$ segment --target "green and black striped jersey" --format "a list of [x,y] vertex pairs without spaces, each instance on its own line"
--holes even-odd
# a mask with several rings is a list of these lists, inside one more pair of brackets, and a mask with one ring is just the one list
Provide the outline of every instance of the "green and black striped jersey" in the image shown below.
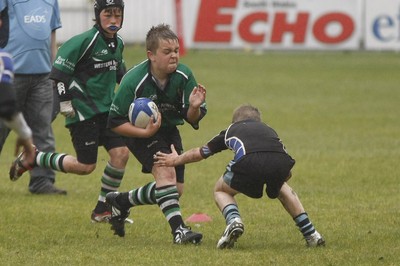
[[[185,64],[178,64],[177,70],[170,74],[168,82],[164,88],[160,89],[150,71],[150,61],[146,60],[128,71],[123,78],[110,109],[109,122],[109,127],[113,128],[129,121],[128,116],[128,112],[130,105],[134,99],[141,97],[145,97],[149,98],[155,102],[162,116],[162,128],[169,128],[184,124],[189,106],[189,97],[192,91],[198,85],[191,70]],[[206,103],[201,106],[202,118],[206,113]],[[192,125],[197,130],[198,124]]]
[[112,39],[106,39],[96,26],[81,34],[74,36],[66,42],[59,48],[51,73],[50,78],[57,81],[62,81],[66,85],[68,92],[72,99],[72,104],[75,110],[76,114],[74,118],[66,118],[66,127],[70,124],[85,120],[91,118],[97,114],[108,113],[115,93],[115,88],[125,71],[125,65],[122,53],[123,53],[124,45],[122,38],[118,35]]

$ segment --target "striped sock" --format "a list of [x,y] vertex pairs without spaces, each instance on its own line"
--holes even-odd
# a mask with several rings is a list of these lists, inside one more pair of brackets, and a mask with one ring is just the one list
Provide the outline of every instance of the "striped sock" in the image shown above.
[[124,192],[119,194],[116,199],[117,203],[123,208],[129,209],[130,208],[135,206],[148,205],[152,205],[158,203],[156,202],[155,193],[155,182],[153,182],[146,184],[146,185],[136,189],[134,189],[128,192]]
[[34,162],[34,166],[37,166],[58,171],[65,172],[64,168],[63,167],[63,161],[65,157],[67,154],[62,153],[46,152],[42,152],[40,151],[36,153],[36,157]]
[[103,174],[101,178],[101,189],[98,201],[105,202],[105,197],[107,193],[117,191],[120,186],[125,170],[126,169],[118,169],[114,167],[108,162],[104,170]]
[[239,214],[238,206],[235,204],[228,204],[223,208],[222,213],[226,221],[227,226],[229,224],[230,224],[233,219],[237,218],[241,219],[240,212]]
[[146,205],[152,205],[157,203],[155,192],[156,188],[155,187],[156,183],[154,181],[143,186],[133,190],[129,191],[129,196],[128,198],[131,205],[131,206]]
[[312,223],[309,219],[307,213],[301,213],[301,214],[294,218],[296,225],[299,229],[303,236],[308,236],[314,233],[315,231],[315,229]]
[[184,223],[181,214],[179,202],[179,194],[176,185],[169,185],[161,187],[155,189],[155,195],[156,201],[171,227],[172,233],[174,233],[179,226]]

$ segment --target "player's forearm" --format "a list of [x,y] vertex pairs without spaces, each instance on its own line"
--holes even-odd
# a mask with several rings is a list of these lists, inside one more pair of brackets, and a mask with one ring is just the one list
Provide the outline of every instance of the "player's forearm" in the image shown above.
[[187,151],[180,155],[174,159],[174,164],[175,166],[184,164],[189,163],[196,162],[200,161],[204,159],[201,154],[200,152],[200,148],[194,148],[192,149]]
[[113,131],[118,134],[122,136],[128,137],[143,138],[148,138],[149,136],[148,131],[145,129],[133,126],[133,125],[127,122],[111,129]]
[[201,114],[201,112],[200,107],[196,108],[192,106],[191,105],[188,109],[187,115],[187,119],[191,124],[195,124],[199,121]]

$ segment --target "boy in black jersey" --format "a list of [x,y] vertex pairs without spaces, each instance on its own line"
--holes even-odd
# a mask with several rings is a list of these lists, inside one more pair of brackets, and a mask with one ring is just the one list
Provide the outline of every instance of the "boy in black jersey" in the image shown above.
[[173,146],[170,154],[159,152],[154,156],[157,165],[166,166],[174,166],[203,160],[216,153],[228,149],[232,150],[235,154],[234,159],[229,162],[224,173],[216,183],[214,191],[215,200],[226,221],[226,228],[217,244],[218,249],[231,248],[244,231],[244,226],[234,197],[237,193],[242,193],[251,198],[261,198],[266,184],[266,193],[270,199],[278,198],[284,207],[294,220],[305,239],[309,247],[322,246],[326,243],[323,238],[315,229],[296,194],[287,183],[291,176],[291,170],[295,163],[294,159],[286,152],[285,148],[274,129],[261,121],[261,115],[257,108],[250,105],[243,105],[234,110],[232,124],[212,139],[204,146],[189,150],[178,156]]

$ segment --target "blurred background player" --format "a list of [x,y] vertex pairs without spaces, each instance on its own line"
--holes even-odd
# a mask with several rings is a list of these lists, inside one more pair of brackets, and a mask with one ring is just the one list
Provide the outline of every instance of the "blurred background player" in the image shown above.
[[[13,86],[16,91],[17,99],[17,108],[21,110],[33,134],[33,141],[38,149],[48,152],[55,152],[55,143],[51,123],[57,112],[54,103],[53,83],[49,78],[52,62],[56,53],[56,29],[61,28],[60,14],[57,0],[28,0],[24,1],[0,0],[1,17],[3,24],[0,30],[0,46],[13,56],[15,76]],[[34,194],[58,194],[65,195],[67,192],[54,186],[55,178],[55,173],[52,169],[34,168],[30,173],[29,191]],[[10,130],[4,124],[0,122],[0,153]],[[35,19],[40,16],[41,20]]]
[[294,159],[286,152],[285,148],[274,129],[261,121],[261,115],[257,108],[250,105],[243,105],[234,110],[232,123],[227,129],[222,131],[202,147],[190,149],[179,156],[172,146],[172,153],[168,154],[160,152],[155,155],[156,165],[165,166],[174,166],[203,160],[216,153],[229,149],[235,153],[234,159],[229,162],[224,173],[215,184],[214,197],[216,203],[226,221],[227,226],[217,244],[217,249],[233,248],[235,242],[244,233],[244,226],[239,212],[238,205],[234,197],[237,193],[242,193],[251,198],[261,198],[265,184],[267,196],[272,199],[278,198],[287,212],[291,215],[306,241],[307,245],[311,247],[324,245],[325,241],[315,229],[296,194],[287,183],[291,176],[291,170],[295,163]]
[[[114,132],[127,137],[126,142],[128,147],[142,165],[142,172],[152,174],[155,181],[133,190],[128,193],[132,201],[122,206],[116,205],[114,199],[118,196],[118,192],[107,194],[107,201],[112,205],[113,209],[111,221],[113,230],[120,236],[124,236],[124,219],[128,216],[130,207],[139,205],[158,204],[170,226],[173,237],[173,242],[178,244],[189,243],[199,243],[202,238],[202,234],[191,231],[183,222],[179,201],[179,196],[183,193],[184,173],[184,166],[168,167],[154,165],[153,155],[158,151],[170,152],[170,145],[174,144],[180,152],[183,148],[180,133],[177,126],[183,125],[185,120],[195,129],[199,128],[199,122],[206,113],[206,89],[197,83],[191,70],[185,65],[179,63],[179,41],[177,35],[170,29],[169,25],[161,24],[151,28],[148,32],[146,38],[147,59],[126,73],[122,81],[110,109],[109,126]],[[133,126],[128,119],[128,109],[133,100],[140,97],[148,97],[156,103],[161,114],[156,123],[150,122],[145,129]]]
[[[109,160],[101,177],[101,188],[96,207],[93,211],[91,217],[93,222],[107,222],[111,215],[108,207],[105,203],[105,197],[108,192],[115,191],[119,188],[125,171],[125,167],[129,157],[129,152],[121,136],[106,128],[108,116],[116,85],[121,79],[125,71],[125,67],[122,53],[124,48],[123,39],[116,33],[121,29],[123,21],[124,4],[122,0],[109,1],[105,0],[96,0],[94,4],[95,24],[93,28],[66,41],[59,49],[50,76],[55,82],[60,101],[60,113],[65,116],[65,123],[70,132],[71,138],[76,154],[76,158],[62,153],[43,152],[39,149],[34,163],[31,167],[38,166],[64,172],[85,175],[92,173],[96,167],[99,146],[104,146],[109,155]],[[9,176],[16,181],[26,169],[20,166],[24,156],[20,156],[14,163]]]
[[[33,145],[32,132],[25,120],[21,112],[17,111],[16,100],[16,96],[14,88],[12,87],[13,77],[13,64],[11,56],[0,49],[0,117],[7,126],[17,134],[17,138],[15,148],[15,155],[17,155],[22,147],[26,152],[26,164],[32,163],[35,155],[35,149]],[[0,18],[0,29],[2,23]]]

